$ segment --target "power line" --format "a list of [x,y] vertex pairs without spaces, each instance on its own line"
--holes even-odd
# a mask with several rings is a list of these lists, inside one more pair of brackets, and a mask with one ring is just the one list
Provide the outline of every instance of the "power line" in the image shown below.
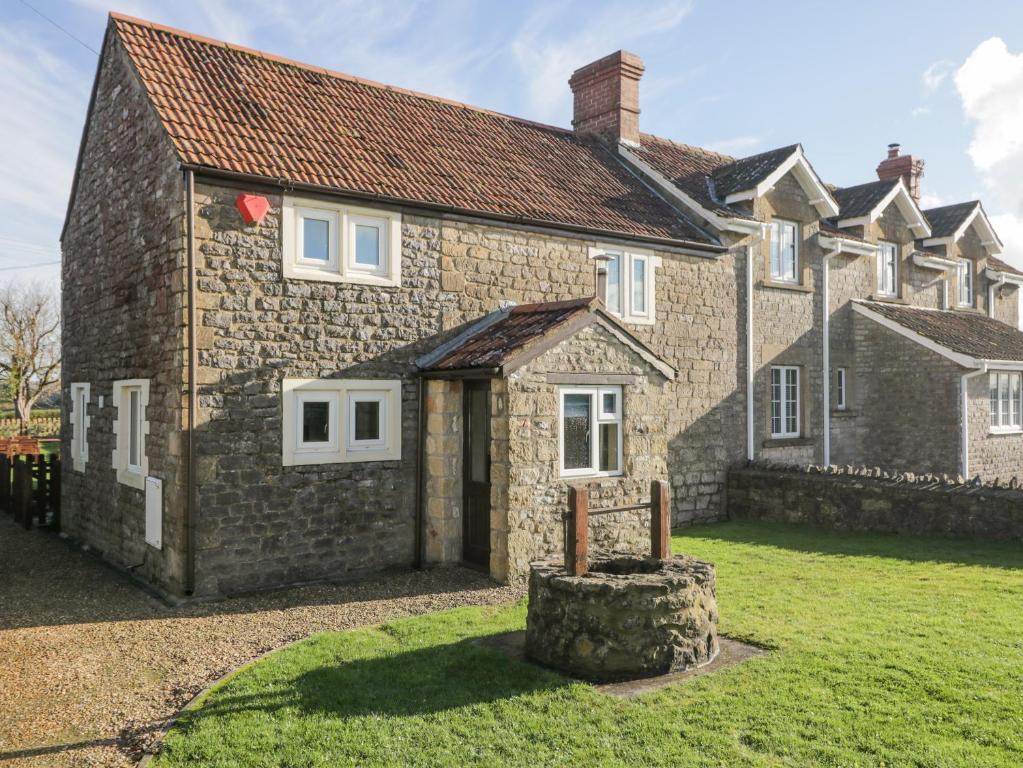
[[100,53],[86,43],[40,11],[25,0],[20,0],[21,3],[49,23],[78,43],[99,57]]
[[32,269],[42,267],[58,265],[62,262],[58,261],[52,261],[50,262],[44,262],[36,264],[4,267],[0,267],[0,272],[19,270],[24,269]]

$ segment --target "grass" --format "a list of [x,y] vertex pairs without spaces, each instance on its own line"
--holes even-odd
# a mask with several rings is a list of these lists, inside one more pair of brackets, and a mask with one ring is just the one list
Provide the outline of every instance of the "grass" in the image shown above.
[[769,655],[631,700],[617,699],[467,641],[524,626],[525,604],[489,609],[462,609],[398,621],[377,628],[317,635],[242,670],[213,691],[172,730],[156,766],[175,766],[530,766],[1018,766],[1023,764],[1023,553],[1018,545],[844,533],[762,524],[730,523],[689,530],[674,539],[674,548],[716,562],[722,632],[774,648]]

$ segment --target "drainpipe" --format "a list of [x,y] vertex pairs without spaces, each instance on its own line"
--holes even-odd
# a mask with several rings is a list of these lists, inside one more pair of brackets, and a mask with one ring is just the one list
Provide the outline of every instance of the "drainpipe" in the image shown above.
[[196,336],[197,317],[195,295],[194,195],[194,174],[192,170],[185,170],[186,199],[187,321],[187,343],[188,351],[187,374],[188,415],[187,420],[186,470],[187,482],[184,526],[185,530],[185,561],[184,590],[186,595],[193,595],[195,583],[195,535],[194,516],[197,505],[194,432],[196,427],[198,402],[196,384],[197,355]]
[[969,418],[968,407],[969,403],[968,392],[968,383],[970,379],[988,372],[988,364],[984,363],[981,368],[967,372],[961,376],[960,392],[961,396],[961,464],[960,473],[967,481],[970,477],[969,454]]
[[754,377],[753,332],[754,328],[753,313],[753,246],[747,246],[746,251],[746,383],[746,421],[747,443],[747,460],[751,462],[755,459],[754,436]]
[[823,377],[822,400],[823,426],[823,465],[830,466],[830,449],[831,445],[830,430],[830,322],[829,270],[831,258],[840,253],[840,249],[836,248],[824,255],[822,263],[822,357]]
[[993,319],[995,315],[995,307],[994,303],[995,299],[995,291],[1005,284],[1006,280],[1005,276],[1003,275],[995,282],[989,283],[988,290],[988,316]]

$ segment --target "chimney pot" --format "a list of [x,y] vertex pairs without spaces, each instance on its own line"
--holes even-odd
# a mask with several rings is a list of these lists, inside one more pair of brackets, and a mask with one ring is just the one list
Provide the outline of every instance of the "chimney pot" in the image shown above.
[[620,50],[576,70],[568,81],[574,97],[573,127],[578,135],[594,135],[613,143],[621,143],[639,146],[639,81],[645,69],[641,59],[634,54]]
[[900,148],[900,143],[890,143],[888,146],[888,154],[887,156],[890,160],[899,156]]

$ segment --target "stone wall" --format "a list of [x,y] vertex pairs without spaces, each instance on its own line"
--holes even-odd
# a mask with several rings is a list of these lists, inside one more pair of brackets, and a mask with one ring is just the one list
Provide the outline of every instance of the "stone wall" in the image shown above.
[[[186,471],[183,432],[187,401],[184,397],[185,230],[183,178],[166,135],[147,100],[117,38],[110,35],[104,50],[93,107],[88,119],[77,183],[62,244],[63,456],[71,456],[70,385],[81,381],[90,383],[88,459],[84,472],[73,471],[71,460],[63,462],[62,529],[101,552],[104,557],[171,592],[182,592],[185,566],[184,494]],[[145,415],[150,425],[145,445],[150,474],[163,479],[164,517],[161,551],[144,543],[144,492],[117,482],[112,463],[116,409],[112,397],[114,380],[144,377],[150,381],[150,399]]]
[[[520,581],[528,575],[530,562],[564,553],[564,514],[568,508],[568,485],[581,484],[589,489],[592,509],[638,503],[649,499],[651,481],[665,479],[669,472],[666,464],[668,384],[664,377],[602,327],[592,326],[550,349],[494,389],[495,438],[493,466],[491,573],[498,578]],[[623,476],[573,480],[560,477],[560,385],[547,381],[550,373],[581,373],[634,375],[634,383],[623,385],[623,416],[624,472]],[[650,546],[649,511],[611,514],[591,519],[590,531],[592,547],[646,553]]]
[[1023,479],[1023,432],[991,432],[991,412],[988,374],[982,374],[968,380],[969,408],[969,473],[971,477],[980,476],[984,481],[1005,480],[1017,476]]
[[458,381],[430,380],[425,382],[427,389],[427,402],[424,479],[425,485],[424,556],[427,563],[453,563],[462,560],[462,481],[463,473],[462,383]]
[[835,529],[965,537],[1023,541],[1023,494],[1018,481],[996,487],[989,484],[960,482],[948,476],[888,475],[869,470],[841,470],[842,474],[827,473],[820,468],[754,466],[730,471],[728,491],[728,514],[731,519],[750,519],[815,525]]
[[995,299],[994,304],[995,310],[994,317],[999,320],[1016,328],[1020,328],[1020,294],[1021,288],[1007,283],[995,290]]

